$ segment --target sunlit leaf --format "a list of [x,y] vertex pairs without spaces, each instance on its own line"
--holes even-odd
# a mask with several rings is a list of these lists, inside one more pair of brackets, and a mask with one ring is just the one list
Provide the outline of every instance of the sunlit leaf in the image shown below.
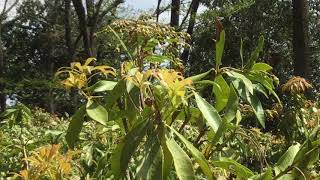
[[211,172],[210,167],[207,161],[202,153],[189,142],[186,138],[171,127],[169,125],[170,130],[174,132],[179,139],[183,142],[192,155],[196,161],[200,166],[203,172],[207,177],[209,180],[212,179],[213,179],[212,174],[212,170]]
[[188,156],[181,147],[177,144],[173,138],[166,138],[166,143],[169,150],[173,158],[173,160],[176,172],[177,172],[177,175],[180,180],[194,180],[195,178],[192,162]]
[[213,161],[213,165],[217,167],[223,168],[223,169],[234,172],[238,178],[249,178],[255,174],[251,171],[251,170],[244,166],[234,160],[227,158],[220,157],[219,161]]
[[194,93],[197,105],[203,116],[206,120],[209,126],[216,132],[218,129],[222,121],[220,116],[214,107],[210,104],[204,99],[195,92]]
[[86,107],[86,111],[89,117],[98,122],[104,125],[107,125],[108,117],[108,111],[101,105],[96,102],[92,101],[93,100],[88,100]]

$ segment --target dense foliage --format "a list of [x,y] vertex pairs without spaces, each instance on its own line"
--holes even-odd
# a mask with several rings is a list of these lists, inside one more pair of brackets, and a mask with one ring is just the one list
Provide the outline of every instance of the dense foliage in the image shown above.
[[[291,58],[295,44],[291,44],[291,21],[286,20],[291,14],[289,1],[270,0],[216,1],[183,1],[181,8],[190,6],[180,26],[176,7],[172,7],[172,27],[158,22],[159,16],[166,8],[159,5],[155,14],[142,15],[135,19],[119,18],[121,0],[95,1],[58,0],[52,1],[24,0],[21,4],[5,2],[4,10],[0,15],[0,61],[0,98],[13,101],[0,114],[0,178],[11,179],[179,179],[259,179],[263,180],[280,179],[316,179],[320,177],[320,143],[319,138],[320,124],[319,81],[316,70],[319,65],[317,52],[318,34],[310,32],[311,56],[307,58],[310,69],[308,76],[293,76],[292,64],[299,63]],[[310,30],[318,27],[317,17],[319,12],[317,2],[310,0]],[[196,18],[199,3],[206,7],[205,11]],[[14,6],[17,14],[8,19],[8,13]]]

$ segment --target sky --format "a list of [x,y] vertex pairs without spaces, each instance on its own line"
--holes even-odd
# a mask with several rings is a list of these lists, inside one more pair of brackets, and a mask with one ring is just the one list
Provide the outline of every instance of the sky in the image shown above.
[[131,6],[135,9],[140,10],[144,10],[152,8],[155,8],[157,4],[157,0],[126,0],[125,4]]

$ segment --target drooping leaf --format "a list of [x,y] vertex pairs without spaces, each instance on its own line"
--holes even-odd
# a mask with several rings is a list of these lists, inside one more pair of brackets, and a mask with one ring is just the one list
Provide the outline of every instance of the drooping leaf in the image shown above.
[[106,109],[101,105],[96,102],[92,101],[93,100],[88,100],[86,107],[86,111],[89,117],[98,122],[102,124],[103,125],[107,125],[108,119],[108,113]]
[[238,178],[249,178],[255,174],[251,171],[251,170],[232,159],[222,157],[217,161],[213,161],[213,165],[224,169],[232,172],[235,173]]
[[99,92],[110,91],[114,89],[114,87],[119,83],[117,82],[111,81],[101,80],[99,81],[93,85],[88,88],[88,90],[92,91],[93,92]]
[[256,63],[252,66],[252,70],[262,71],[267,72],[272,70],[273,68],[269,65],[265,63]]
[[228,76],[238,80],[242,81],[250,93],[253,94],[253,85],[251,81],[246,77],[242,74],[232,71],[227,71],[229,72],[226,72]]
[[85,106],[81,106],[77,112],[73,115],[69,124],[68,129],[66,135],[66,139],[68,146],[72,149],[73,149],[75,144],[78,140],[79,139],[79,135],[81,131],[83,125],[85,113],[86,113],[85,108]]
[[216,60],[215,58],[216,64],[216,69],[220,69],[219,68],[222,63],[220,62],[222,62],[222,58],[224,50],[225,42],[225,32],[223,29],[220,33],[220,37],[218,41],[216,43]]
[[260,124],[265,128],[265,116],[263,108],[261,102],[256,95],[254,95],[248,92],[248,90],[245,85],[241,81],[237,80],[236,80],[232,82],[235,88],[238,92],[238,93],[241,97],[242,98],[248,103],[249,103],[252,108],[252,109]]
[[281,171],[287,170],[285,169],[291,166],[294,161],[295,157],[299,151],[301,146],[300,144],[297,144],[290,146],[287,151],[283,154],[276,164],[276,167],[275,165],[274,169],[277,176]]
[[116,179],[118,179],[123,176],[128,167],[129,163],[130,160],[133,154],[136,150],[142,139],[145,135],[147,130],[148,121],[143,121],[131,130],[122,141],[120,144],[118,144],[112,155],[111,160],[111,168],[112,172]]
[[213,86],[213,92],[215,96],[215,100],[216,102],[215,107],[217,110],[219,112],[224,109],[227,104],[229,96],[229,93],[230,89],[227,83],[223,77],[224,76],[220,75],[215,78]]
[[177,173],[178,178],[181,180],[194,180],[195,178],[193,167],[192,163],[190,159],[184,150],[177,144],[173,138],[170,138],[166,137],[166,144],[173,158],[174,166]]
[[220,116],[214,107],[210,104],[208,102],[195,92],[194,93],[197,105],[203,116],[206,120],[209,126],[216,132],[218,129],[222,121]]
[[209,165],[203,154],[196,148],[182,135],[174,129],[173,128],[169,126],[170,130],[174,132],[179,139],[183,142],[194,158],[199,165],[203,172],[207,177],[209,180],[213,179],[211,170]]

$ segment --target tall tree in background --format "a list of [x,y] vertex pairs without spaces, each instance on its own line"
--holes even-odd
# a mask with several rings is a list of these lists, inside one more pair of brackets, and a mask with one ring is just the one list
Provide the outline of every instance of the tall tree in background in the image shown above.
[[[196,21],[197,12],[199,7],[200,3],[201,0],[192,0],[190,5],[189,12],[188,10],[187,15],[190,14],[188,27],[187,28],[187,32],[191,37],[191,41],[192,41],[192,37]],[[182,54],[181,57],[182,60],[186,63],[188,59],[190,52],[190,50],[189,49],[185,49]],[[192,42],[190,42],[188,43],[192,44]]]
[[[97,1],[91,0],[87,0],[85,1],[85,5],[84,7],[84,2],[80,0],[72,0],[76,13],[78,17],[80,34],[81,34],[83,40],[83,44],[86,58],[87,57],[95,57],[96,55],[95,45],[94,38],[94,34],[101,23],[103,19],[109,13],[116,9],[120,4],[124,2],[124,0],[115,0],[110,3],[107,1],[101,0]],[[67,5],[68,1],[66,1]]]
[[309,51],[308,34],[308,4],[307,0],[292,0],[293,12],[293,44],[294,66],[294,74],[299,76],[306,77],[308,76]]
[[179,26],[180,12],[180,7],[181,3],[180,0],[172,0],[171,7],[171,15],[170,26],[177,28]]
[[2,28],[7,18],[8,14],[14,7],[18,2],[18,0],[15,0],[9,7],[8,0],[4,0],[4,5],[0,15],[0,112],[2,112],[6,107],[6,95],[4,91],[6,85],[5,80],[5,69],[6,71],[5,64],[5,59],[4,46],[2,42]]

